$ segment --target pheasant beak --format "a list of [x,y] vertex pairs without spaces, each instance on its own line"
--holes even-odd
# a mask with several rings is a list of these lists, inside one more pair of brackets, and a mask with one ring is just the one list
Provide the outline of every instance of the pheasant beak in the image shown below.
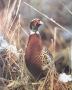
[[40,25],[44,24],[41,20],[40,22]]

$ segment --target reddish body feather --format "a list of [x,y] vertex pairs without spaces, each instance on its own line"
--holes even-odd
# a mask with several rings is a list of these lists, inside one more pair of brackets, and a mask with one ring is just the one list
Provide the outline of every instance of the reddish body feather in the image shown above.
[[44,76],[42,68],[42,63],[40,55],[41,55],[42,48],[43,48],[41,39],[40,35],[36,34],[34,34],[30,36],[29,39],[28,43],[25,54],[25,59],[27,67],[32,74],[35,78],[35,79],[39,79],[43,77],[44,77]]

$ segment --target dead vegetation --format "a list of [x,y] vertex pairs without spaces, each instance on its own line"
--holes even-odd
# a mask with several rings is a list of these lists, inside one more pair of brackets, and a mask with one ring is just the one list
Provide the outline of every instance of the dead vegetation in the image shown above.
[[[4,33],[5,37],[8,41],[11,44],[15,45],[17,49],[17,52],[15,53],[11,52],[10,50],[6,49],[2,51],[0,51],[0,66],[1,64],[0,71],[0,90],[72,90],[72,82],[62,83],[64,82],[59,81],[58,76],[59,78],[59,74],[58,74],[54,65],[55,64],[50,63],[48,67],[48,72],[46,76],[46,77],[39,81],[35,81],[30,74],[29,74],[25,64],[24,57],[25,52],[24,52],[28,38],[28,34],[29,35],[22,26],[21,24],[22,22],[19,15],[18,16],[18,11],[17,11],[15,16],[12,19],[12,10],[11,12],[12,8],[14,10],[12,7],[10,11],[8,11],[7,15],[8,15],[10,20],[6,21],[4,25],[3,26],[3,31],[2,31],[0,32]],[[48,47],[51,49],[53,56],[55,56],[55,52],[54,49],[56,48]],[[20,1],[18,4],[18,10],[20,6]],[[4,32],[4,30],[5,30],[7,31]],[[23,35],[21,34],[24,33]],[[51,46],[53,46],[52,44]],[[13,6],[14,8],[14,5]]]
[[[5,87],[5,89],[3,90],[71,90],[72,88],[72,82],[62,83],[64,82],[59,81],[58,76],[59,78],[59,75],[56,70],[54,64],[52,64],[52,61],[49,65],[48,68],[48,72],[46,76],[46,77],[39,81],[34,81],[33,78],[30,77],[30,74],[28,74],[27,68],[26,68],[24,60],[24,52],[21,51],[19,55],[20,55],[19,59],[17,61],[15,57],[14,59],[14,56],[10,58],[10,60],[13,62],[9,62],[9,60],[8,58],[8,63],[11,65],[6,66],[6,68],[4,70],[6,69],[5,73],[7,74],[5,75],[9,77],[4,77],[7,79],[0,79],[0,81],[2,84],[0,84],[1,89],[3,84],[3,87],[4,85],[3,89]],[[10,70],[15,69],[15,71],[13,72]],[[6,57],[10,57],[8,56],[6,56]],[[7,72],[8,69],[8,74]],[[4,57],[5,59],[5,55]],[[13,66],[14,64],[14,68]],[[17,71],[18,70],[20,71]],[[18,72],[15,72],[16,71]]]

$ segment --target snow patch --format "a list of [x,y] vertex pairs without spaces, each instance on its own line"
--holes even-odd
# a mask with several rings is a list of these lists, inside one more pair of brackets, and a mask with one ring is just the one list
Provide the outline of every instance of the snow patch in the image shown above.
[[70,75],[65,74],[67,73],[61,73],[59,76],[59,81],[63,82],[67,82],[72,81],[72,76]]
[[16,46],[8,43],[4,38],[4,37],[0,32],[0,51],[4,50],[5,49],[9,50],[10,51],[16,55],[17,56],[18,56],[18,52]]

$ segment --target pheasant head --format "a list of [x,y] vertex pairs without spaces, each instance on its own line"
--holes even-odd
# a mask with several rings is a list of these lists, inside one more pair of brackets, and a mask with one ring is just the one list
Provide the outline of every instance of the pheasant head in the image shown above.
[[43,24],[43,23],[40,19],[36,18],[34,19],[30,22],[30,28],[33,32],[37,32],[39,27],[41,27],[39,26]]

